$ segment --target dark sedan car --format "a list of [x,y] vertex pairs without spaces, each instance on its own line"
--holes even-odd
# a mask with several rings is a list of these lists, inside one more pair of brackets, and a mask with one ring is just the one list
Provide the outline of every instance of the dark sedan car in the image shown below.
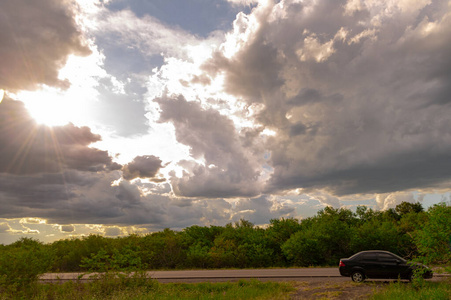
[[402,258],[388,251],[374,250],[370,251],[362,251],[348,258],[339,260],[339,270],[341,275],[351,277],[354,282],[361,282],[368,278],[394,279],[398,279],[398,278],[411,280],[415,269],[422,268],[423,270],[422,274],[424,278],[432,278],[433,275],[431,270],[427,267],[423,265],[414,263],[409,263]]

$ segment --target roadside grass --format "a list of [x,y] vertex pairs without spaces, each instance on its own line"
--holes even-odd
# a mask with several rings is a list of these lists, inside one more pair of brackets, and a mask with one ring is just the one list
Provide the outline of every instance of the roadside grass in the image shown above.
[[0,300],[15,299],[28,299],[39,300],[50,299],[54,300],[77,299],[99,299],[128,300],[160,299],[164,300],[175,299],[255,299],[289,299],[289,295],[296,290],[292,284],[283,282],[261,282],[257,280],[240,280],[236,282],[200,283],[159,283],[155,280],[150,279],[142,276],[122,277],[112,275],[102,276],[97,280],[89,282],[71,281],[62,283],[42,284],[31,285],[27,290],[17,290],[13,293],[4,290],[0,292]]
[[333,299],[338,297],[344,292],[338,291],[327,291],[325,292],[321,292],[312,294],[315,295],[313,296],[320,297],[326,299]]
[[424,281],[419,284],[398,282],[400,281],[391,283],[385,288],[381,291],[379,291],[372,295],[371,300],[388,300],[392,299],[397,300],[411,300],[416,299],[427,300],[431,299],[438,300],[447,300],[451,299],[451,279],[447,279],[439,282]]

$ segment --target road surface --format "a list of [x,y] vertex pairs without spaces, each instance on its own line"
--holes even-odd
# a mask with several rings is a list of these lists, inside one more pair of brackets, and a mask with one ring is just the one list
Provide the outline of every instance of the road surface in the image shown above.
[[[255,278],[261,280],[281,281],[282,280],[288,281],[295,280],[304,280],[308,278],[313,279],[342,279],[349,280],[349,278],[341,277],[337,268],[292,268],[288,269],[251,269],[229,270],[187,270],[165,271],[147,271],[150,278],[155,279],[162,283],[167,282],[183,282],[222,281],[233,281],[241,279],[246,279]],[[79,279],[84,280],[89,280],[89,274],[79,273],[46,273],[39,278],[43,282],[53,282],[75,280]]]
[[[263,281],[307,281],[311,282],[332,281],[339,282],[352,281],[349,277],[341,277],[339,273],[338,268],[300,268],[278,269],[247,269],[225,270],[186,270],[164,271],[147,271],[148,277],[157,280],[161,283],[176,282],[187,282],[185,283],[203,282],[238,281],[236,280],[254,278]],[[93,274],[79,273],[47,273],[40,277],[40,282],[61,282],[78,280],[85,281],[92,280],[89,276]],[[434,274],[434,278],[430,281],[438,281],[445,277],[451,277],[451,274]],[[367,281],[387,281],[383,279],[370,279]]]

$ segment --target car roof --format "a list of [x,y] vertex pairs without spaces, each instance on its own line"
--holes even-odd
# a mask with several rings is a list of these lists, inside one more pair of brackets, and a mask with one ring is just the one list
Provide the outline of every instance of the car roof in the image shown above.
[[394,253],[384,250],[367,250],[358,252],[359,253],[385,253],[392,254]]
[[356,256],[363,253],[386,253],[402,259],[404,260],[403,258],[398,255],[393,253],[389,251],[383,250],[364,250],[366,251],[361,251],[353,255],[352,257]]

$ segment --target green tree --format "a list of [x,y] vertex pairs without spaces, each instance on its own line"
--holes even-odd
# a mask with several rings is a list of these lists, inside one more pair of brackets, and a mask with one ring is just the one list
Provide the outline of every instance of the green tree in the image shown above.
[[271,266],[273,263],[273,250],[268,245],[268,240],[265,233],[265,230],[254,226],[251,222],[242,219],[233,225],[230,223],[226,225],[222,233],[215,238],[213,247],[210,249],[209,253],[214,267],[237,267],[241,268],[246,267],[262,267]]
[[300,266],[305,267],[309,266],[322,264],[324,263],[324,259],[322,246],[322,242],[318,238],[318,236],[313,228],[306,230],[298,231],[287,240],[282,246],[282,250],[288,261],[292,264],[296,266]]
[[186,246],[183,242],[183,236],[180,232],[176,232],[167,228],[160,232],[156,232],[143,237],[140,246],[142,253],[142,263],[151,268],[157,269],[162,268],[179,268],[183,266],[183,263],[186,259]]
[[50,246],[54,255],[54,259],[52,263],[51,271],[56,272],[77,272],[82,270],[82,267],[80,267],[81,262],[83,258],[88,256],[92,254],[85,250],[84,243],[81,239],[66,239],[60,240],[53,242]]
[[409,213],[419,213],[425,210],[423,208],[421,204],[422,203],[416,202],[418,203],[403,202],[402,203],[397,205],[395,208],[395,210],[398,215],[402,216]]
[[297,219],[291,218],[283,219],[270,219],[270,226],[266,230],[266,234],[268,245],[273,251],[273,259],[275,264],[281,266],[287,266],[288,262],[282,250],[282,245],[293,235],[297,232],[301,230],[301,225]]
[[429,263],[441,263],[445,264],[451,262],[451,205],[444,203],[439,203],[428,209],[428,220],[421,230],[417,231],[414,238],[420,254],[423,255],[424,260]]
[[353,252],[357,252],[365,250],[385,250],[394,252],[399,254],[399,241],[400,237],[395,223],[388,221],[384,221],[380,222],[377,218],[364,223],[359,227],[355,229],[354,235],[352,239],[352,246]]
[[187,256],[185,264],[185,267],[192,268],[211,268],[212,266],[212,259],[210,256],[210,252],[209,254],[211,248],[207,246],[205,246],[201,243],[196,243],[191,245],[190,245],[187,251]]
[[356,210],[356,215],[358,219],[359,219],[361,224],[369,221],[380,216],[381,213],[378,211],[374,211],[373,209],[369,208],[366,206],[358,206]]
[[216,226],[204,227],[196,225],[188,227],[183,230],[182,234],[184,241],[188,246],[196,244],[200,244],[202,246],[212,247],[214,243],[215,238],[219,235],[224,231],[224,227]]
[[41,274],[45,273],[50,269],[52,254],[47,246],[36,240],[28,238],[22,238],[14,243],[0,249],[0,286],[20,290],[28,289],[31,285],[37,282],[38,278]]
[[301,266],[312,265],[335,264],[341,257],[345,257],[352,254],[351,241],[355,225],[358,223],[358,220],[350,210],[341,208],[337,210],[331,207],[327,207],[317,213],[315,217],[301,221],[301,230],[297,232],[288,240],[282,245],[282,251],[289,261]]

